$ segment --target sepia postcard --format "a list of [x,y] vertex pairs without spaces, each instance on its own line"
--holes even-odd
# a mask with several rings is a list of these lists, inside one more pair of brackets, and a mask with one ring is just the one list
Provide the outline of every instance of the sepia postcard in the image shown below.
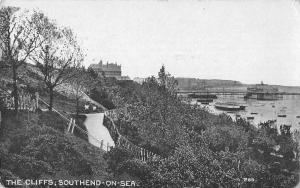
[[51,0],[0,0],[0,188],[5,187],[29,188],[34,187],[105,187],[178,188],[300,188],[300,144],[300,0]]

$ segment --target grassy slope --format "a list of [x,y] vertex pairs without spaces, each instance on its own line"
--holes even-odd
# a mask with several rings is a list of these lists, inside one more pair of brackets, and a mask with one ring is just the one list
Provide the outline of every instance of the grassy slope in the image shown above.
[[[4,118],[0,130],[0,157],[1,161],[0,176],[3,180],[6,178],[38,178],[43,179],[46,177],[50,179],[77,179],[81,178],[88,179],[100,179],[98,180],[112,179],[111,175],[106,171],[107,166],[106,161],[103,157],[104,152],[88,143],[88,139],[87,135],[83,134],[75,128],[73,135],[63,133],[68,123],[55,113],[47,112],[36,114],[30,114],[30,122],[27,121],[27,113],[21,112],[18,117],[14,117],[11,113],[4,114]],[[42,82],[41,76],[34,66],[28,66],[26,67],[20,67],[19,84],[26,90],[30,92],[38,91],[41,98],[49,104],[49,95]],[[65,96],[61,93],[55,91],[54,100],[54,108],[58,110],[69,117],[76,112],[76,103],[73,98]],[[11,89],[11,76],[8,70],[7,74],[1,74],[1,80],[6,80],[2,86],[6,90]],[[85,130],[87,130],[83,123],[86,117],[84,116],[79,116],[76,121],[78,126]],[[83,107],[86,101],[80,101],[80,112],[84,111]],[[45,109],[48,107],[40,102],[40,107]]]
[[5,114],[2,124],[0,143],[0,157],[2,161],[2,164],[0,172],[2,179],[15,177],[26,178],[38,178],[65,179],[65,178],[72,179],[84,178],[97,179],[109,179],[110,175],[106,171],[107,164],[103,158],[104,152],[79,138],[69,134],[65,134],[64,131],[65,122],[58,116],[54,113],[50,112],[46,112],[37,114],[30,114],[30,121],[27,121],[28,115],[27,113],[21,112],[18,117],[14,117],[10,114]]

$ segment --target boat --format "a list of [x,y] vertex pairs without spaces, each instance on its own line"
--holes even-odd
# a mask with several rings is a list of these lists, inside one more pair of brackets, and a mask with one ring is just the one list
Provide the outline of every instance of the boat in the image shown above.
[[267,85],[262,82],[261,84],[257,84],[253,86],[247,88],[247,92],[245,96],[244,97],[245,99],[249,99],[266,100],[278,100],[283,98],[283,94],[281,92],[280,93],[278,88],[270,85]]
[[296,117],[296,118],[300,118],[300,115],[299,115],[297,116]]
[[213,94],[207,94],[209,93],[205,94],[198,94],[192,93],[194,94],[188,94],[188,98],[194,98],[209,99],[217,99],[217,95]]
[[241,105],[237,103],[233,102],[219,102],[215,103],[215,108],[222,110],[229,111],[234,111],[243,110],[247,107],[245,105]]
[[201,102],[201,104],[205,105],[209,105],[209,102]]
[[279,114],[276,116],[281,117],[286,117],[288,115],[283,114]]
[[197,102],[200,102],[202,104],[210,104],[208,103],[213,102],[213,99],[211,98],[201,98],[197,99]]
[[251,112],[250,114],[253,115],[257,115],[259,113],[255,112]]
[[247,116],[247,120],[253,120],[255,118],[253,116],[249,116],[248,118]]

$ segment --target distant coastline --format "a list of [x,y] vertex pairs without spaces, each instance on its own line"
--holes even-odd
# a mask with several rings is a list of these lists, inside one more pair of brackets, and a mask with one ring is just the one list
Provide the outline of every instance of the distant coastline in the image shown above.
[[[224,90],[225,91],[229,91],[246,92],[247,88],[247,87],[251,87],[255,85],[256,84],[245,84],[239,81],[232,80],[212,79],[205,79],[189,78],[185,78],[179,77],[175,79],[178,81],[178,89],[181,90],[203,90],[212,91],[210,90],[216,91],[220,91]],[[299,93],[300,95],[300,86],[293,86],[273,85],[268,85],[278,88],[279,92],[288,93],[286,94],[293,93]]]

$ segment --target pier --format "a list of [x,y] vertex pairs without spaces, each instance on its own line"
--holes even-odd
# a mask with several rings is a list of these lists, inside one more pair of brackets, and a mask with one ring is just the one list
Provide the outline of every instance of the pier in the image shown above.
[[[207,90],[209,91],[201,90],[179,90],[178,89],[177,94],[207,94],[224,95],[246,95],[247,93],[246,89],[245,91],[229,90]],[[278,92],[274,93],[270,93],[268,94],[272,94],[289,95],[300,95],[300,93],[288,92]]]

